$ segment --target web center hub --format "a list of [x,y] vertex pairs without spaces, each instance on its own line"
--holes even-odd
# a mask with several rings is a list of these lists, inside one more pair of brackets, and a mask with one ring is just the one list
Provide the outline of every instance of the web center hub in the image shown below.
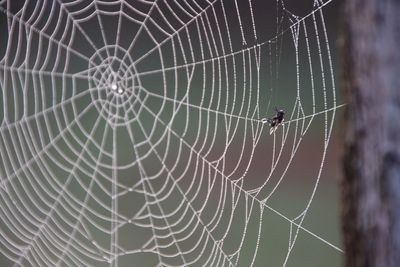
[[89,60],[88,73],[88,81],[91,92],[91,96],[97,110],[102,117],[115,126],[124,125],[131,120],[137,117],[142,109],[136,106],[144,104],[140,101],[141,90],[140,81],[134,64],[128,52],[122,48],[117,46],[107,46],[97,51]]

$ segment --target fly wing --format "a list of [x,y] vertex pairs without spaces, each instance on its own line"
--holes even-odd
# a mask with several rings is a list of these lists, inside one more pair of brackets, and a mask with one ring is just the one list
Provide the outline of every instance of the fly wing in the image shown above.
[[264,124],[267,123],[271,124],[273,121],[271,118],[264,118],[260,121]]

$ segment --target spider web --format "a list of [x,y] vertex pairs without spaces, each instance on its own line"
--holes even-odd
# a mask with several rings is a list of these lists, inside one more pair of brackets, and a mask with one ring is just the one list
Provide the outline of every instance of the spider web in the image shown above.
[[[300,233],[339,253],[341,249],[303,226],[319,184],[332,131],[337,104],[332,60],[323,10],[331,1],[307,1],[299,12],[290,1],[186,0],[90,1],[86,0],[24,1],[2,0],[0,4],[1,19],[0,108],[0,222],[0,252],[16,266],[199,266],[265,266],[265,255],[272,245],[278,247],[277,265],[287,265]],[[319,145],[319,150],[307,161],[312,171],[312,185],[305,200],[294,204],[293,212],[284,212],[274,205],[285,196],[280,189],[297,178],[292,169],[300,160],[306,137]],[[285,120],[271,136],[262,119],[274,115],[275,105],[286,110]],[[273,229],[273,220],[278,221],[285,231]]]

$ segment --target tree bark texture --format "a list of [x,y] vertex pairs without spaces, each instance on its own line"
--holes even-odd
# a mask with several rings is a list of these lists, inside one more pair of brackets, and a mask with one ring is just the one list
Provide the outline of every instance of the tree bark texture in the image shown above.
[[342,225],[344,237],[345,257],[345,267],[391,267],[400,266],[400,0],[347,0],[344,4],[344,22],[343,75],[345,94],[347,104],[345,113],[343,166],[344,174],[341,184],[342,194]]

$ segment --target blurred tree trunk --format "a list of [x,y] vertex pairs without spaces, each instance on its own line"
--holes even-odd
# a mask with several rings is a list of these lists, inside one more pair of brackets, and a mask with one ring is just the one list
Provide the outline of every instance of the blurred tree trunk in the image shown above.
[[400,0],[346,0],[344,6],[344,60],[343,74],[347,105],[345,113],[345,138],[343,163],[344,175],[342,182],[342,223],[344,236],[345,256],[346,267],[391,267],[400,266]]

